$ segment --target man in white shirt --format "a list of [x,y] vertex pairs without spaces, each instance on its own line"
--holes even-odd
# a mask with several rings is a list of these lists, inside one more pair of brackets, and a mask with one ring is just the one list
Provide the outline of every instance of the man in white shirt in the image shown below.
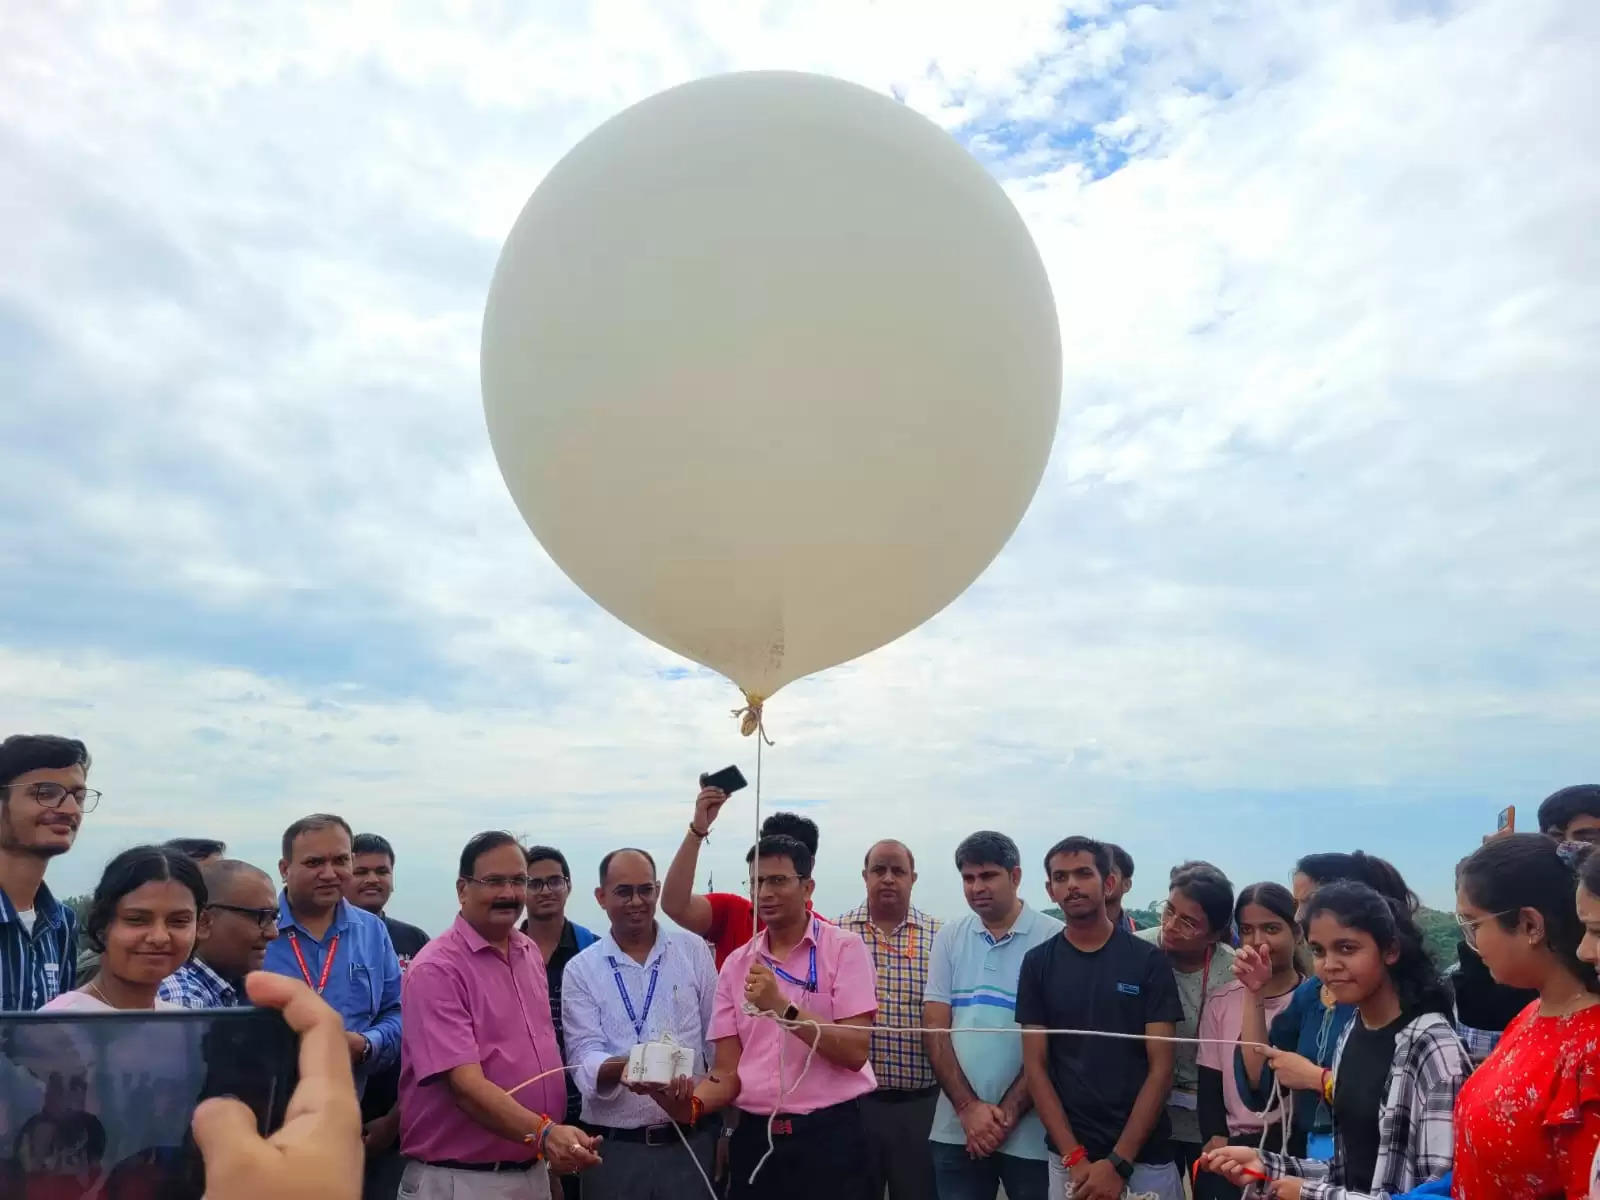
[[[646,851],[625,848],[604,856],[595,897],[611,921],[608,934],[573,958],[565,968],[562,1003],[567,1055],[582,1096],[582,1117],[607,1147],[601,1163],[583,1175],[584,1200],[677,1200],[706,1190],[694,1160],[710,1176],[721,1119],[713,1114],[693,1125],[675,1128],[646,1085],[634,1086],[621,1082],[632,1046],[668,1039],[692,1051],[694,1077],[707,1069],[706,1031],[710,1021],[717,981],[711,950],[702,937],[661,926],[655,921],[659,891],[654,860]],[[684,1075],[667,1092],[685,1103],[696,1080]],[[689,1142],[694,1158],[684,1152],[683,1138]]]

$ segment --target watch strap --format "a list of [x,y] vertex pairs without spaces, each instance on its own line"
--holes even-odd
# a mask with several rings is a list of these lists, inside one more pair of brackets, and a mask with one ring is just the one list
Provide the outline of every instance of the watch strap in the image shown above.
[[1131,1178],[1134,1171],[1134,1165],[1113,1150],[1106,1157],[1121,1178],[1125,1181]]

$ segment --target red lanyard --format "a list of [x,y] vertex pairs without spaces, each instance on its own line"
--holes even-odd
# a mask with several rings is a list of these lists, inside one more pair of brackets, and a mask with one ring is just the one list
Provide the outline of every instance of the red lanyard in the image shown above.
[[305,982],[309,986],[314,986],[316,993],[321,997],[326,987],[341,935],[337,933],[329,943],[325,959],[317,983],[313,985],[310,972],[302,952],[298,944],[298,939],[295,930],[291,929],[287,932],[290,944]]

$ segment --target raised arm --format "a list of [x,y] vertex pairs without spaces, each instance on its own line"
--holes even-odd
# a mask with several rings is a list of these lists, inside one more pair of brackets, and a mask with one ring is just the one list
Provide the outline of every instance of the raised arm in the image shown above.
[[718,813],[729,797],[719,788],[703,788],[697,796],[693,818],[662,882],[660,905],[662,912],[687,931],[704,936],[712,929],[713,912],[709,899],[693,890],[701,844],[709,834]]

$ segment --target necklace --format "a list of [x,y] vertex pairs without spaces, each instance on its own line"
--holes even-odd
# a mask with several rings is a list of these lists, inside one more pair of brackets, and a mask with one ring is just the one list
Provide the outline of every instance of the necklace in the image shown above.
[[87,985],[88,990],[96,996],[109,1007],[114,1008],[116,1007],[99,987],[97,980],[91,980]]

